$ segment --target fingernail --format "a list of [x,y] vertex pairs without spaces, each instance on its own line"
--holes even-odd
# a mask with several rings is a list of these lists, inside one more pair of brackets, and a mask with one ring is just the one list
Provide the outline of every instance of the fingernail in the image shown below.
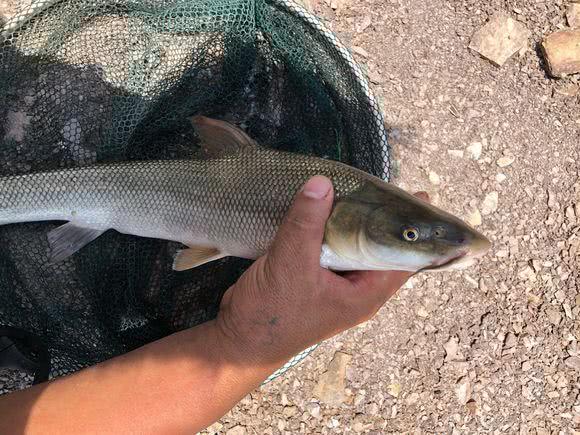
[[302,190],[304,195],[312,199],[321,199],[328,195],[332,187],[332,185],[329,179],[325,177],[321,176],[315,176],[308,181],[304,186]]

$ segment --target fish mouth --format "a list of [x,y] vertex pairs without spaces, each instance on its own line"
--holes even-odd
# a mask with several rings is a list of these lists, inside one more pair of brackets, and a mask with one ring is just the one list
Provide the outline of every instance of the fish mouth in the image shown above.
[[460,270],[467,268],[475,264],[477,260],[486,254],[491,247],[490,241],[486,238],[482,236],[478,236],[471,244],[469,248],[460,251],[450,258],[446,259],[441,262],[435,262],[431,265],[425,268],[424,270],[429,271]]

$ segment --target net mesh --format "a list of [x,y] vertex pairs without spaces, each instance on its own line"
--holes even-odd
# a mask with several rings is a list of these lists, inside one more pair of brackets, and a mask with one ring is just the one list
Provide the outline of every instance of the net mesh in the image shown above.
[[[246,128],[263,146],[340,160],[388,180],[389,154],[381,113],[361,71],[348,52],[320,22],[295,3],[279,0],[118,0],[114,1],[70,0],[33,2],[5,25],[0,38],[0,176],[65,167],[86,166],[97,162],[148,159],[197,158],[198,144],[187,118],[197,113],[226,120]],[[134,237],[110,231],[63,263],[49,266],[46,234],[56,223],[32,223],[0,226],[0,330],[25,332],[26,341],[13,334],[11,340],[31,361],[48,354],[50,378],[64,375],[131,350],[172,333],[215,318],[223,293],[251,263],[237,258],[223,259],[186,272],[176,273],[171,270],[171,257],[180,246],[172,242]],[[0,378],[0,391],[13,390],[6,373],[31,383],[31,376],[7,369]],[[304,357],[310,348],[270,378],[277,376]]]

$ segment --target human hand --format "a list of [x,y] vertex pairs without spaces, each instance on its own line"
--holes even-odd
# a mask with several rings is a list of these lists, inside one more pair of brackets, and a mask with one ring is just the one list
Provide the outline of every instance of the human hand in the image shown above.
[[[320,266],[320,257],[326,221],[330,214],[333,201],[332,183],[325,177],[317,176],[308,181],[296,197],[267,254],[257,260],[224,295],[216,323],[221,336],[243,352],[245,359],[259,365],[283,364],[290,358],[305,349],[369,319],[390,299],[412,274],[408,272],[390,271],[386,272],[360,271],[339,275]],[[418,193],[419,198],[428,199],[427,193]]]

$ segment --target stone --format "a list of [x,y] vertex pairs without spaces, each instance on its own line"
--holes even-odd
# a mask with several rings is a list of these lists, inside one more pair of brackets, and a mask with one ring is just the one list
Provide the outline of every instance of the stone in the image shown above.
[[217,422],[206,428],[206,431],[210,434],[217,434],[221,433],[223,426],[221,423]]
[[474,227],[478,226],[482,224],[482,217],[480,212],[477,208],[473,208],[468,214],[466,218],[466,222],[473,227]]
[[338,406],[346,402],[348,396],[345,390],[346,384],[346,368],[352,357],[346,353],[340,352],[336,352],[325,373],[321,375],[319,380],[313,391],[313,395],[322,402],[332,406]]
[[446,351],[445,361],[461,360],[462,358],[459,353],[459,342],[458,338],[454,336],[449,339],[444,345],[445,353]]
[[320,418],[320,415],[321,409],[319,404],[315,402],[311,402],[306,405],[306,409],[311,416],[315,418]]
[[466,405],[469,400],[471,399],[472,389],[470,381],[468,377],[464,375],[457,383],[455,389],[456,398],[461,405]]
[[530,36],[530,33],[524,25],[504,14],[500,13],[492,17],[487,24],[473,35],[469,48],[475,51],[499,67],[503,66],[508,59],[525,47]]
[[552,33],[543,40],[541,46],[544,57],[548,68],[548,72],[554,77],[563,77],[580,72],[580,29],[575,29],[571,30],[563,30]]
[[574,356],[572,357],[566,358],[564,362],[566,366],[580,372],[580,357]]
[[507,179],[507,177],[506,175],[502,173],[497,173],[499,174],[496,174],[495,178],[498,183],[501,183]]
[[474,142],[466,148],[466,150],[469,156],[472,160],[479,160],[481,156],[482,152],[482,143],[480,142]]
[[498,207],[499,193],[494,191],[486,195],[483,201],[481,209],[481,215],[488,215],[496,211]]
[[441,182],[439,175],[433,171],[430,171],[428,177],[429,175],[429,180],[432,184],[437,185],[439,185]]
[[247,431],[245,427],[240,425],[237,425],[229,429],[224,433],[227,435],[246,435],[247,433]]
[[367,58],[370,56],[368,52],[363,48],[358,46],[353,46],[352,49],[353,52],[365,58]]
[[580,28],[580,3],[570,3],[568,6],[566,14],[567,20],[568,23],[571,28]]
[[509,156],[505,156],[500,158],[499,158],[496,163],[499,167],[504,168],[511,165],[515,161],[515,157]]
[[387,389],[388,394],[396,398],[398,397],[401,391],[401,385],[397,383],[392,383],[394,384],[390,384]]
[[546,314],[550,323],[556,326],[559,325],[562,319],[562,315],[559,309],[555,307],[550,307],[546,310]]

